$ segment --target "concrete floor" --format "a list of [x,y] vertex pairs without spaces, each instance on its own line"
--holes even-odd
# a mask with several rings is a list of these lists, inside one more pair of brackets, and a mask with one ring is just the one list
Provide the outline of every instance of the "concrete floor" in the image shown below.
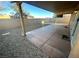
[[68,57],[70,50],[70,44],[69,40],[68,42],[66,38],[65,40],[63,39],[62,38],[63,33],[64,35],[68,35],[69,37],[69,29],[64,27],[63,25],[49,25],[44,27],[43,27],[39,29],[37,29],[33,31],[28,32],[26,33],[28,41],[29,40],[30,41],[37,47],[41,50],[47,55],[50,57],[59,57],[57,58],[64,57]]

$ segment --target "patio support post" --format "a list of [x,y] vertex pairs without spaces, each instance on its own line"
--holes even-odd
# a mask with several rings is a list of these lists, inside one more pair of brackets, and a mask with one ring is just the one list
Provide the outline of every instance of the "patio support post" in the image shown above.
[[22,36],[26,36],[25,33],[24,21],[22,8],[21,7],[22,2],[16,2],[17,5],[19,10],[20,18],[22,31]]

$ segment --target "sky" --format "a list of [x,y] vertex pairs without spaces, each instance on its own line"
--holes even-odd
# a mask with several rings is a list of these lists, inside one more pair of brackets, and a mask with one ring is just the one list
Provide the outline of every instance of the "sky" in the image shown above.
[[[29,4],[23,3],[22,6],[24,12],[27,13],[28,13],[36,18],[43,18],[48,17],[52,18],[54,15],[54,13],[50,12],[40,8],[34,6]],[[16,12],[11,8],[13,4],[7,1],[0,1],[0,11],[1,9],[0,14],[7,14],[12,15],[10,14],[15,14]]]
[[[15,13],[15,11],[11,8],[11,3],[6,1],[4,2],[4,1],[2,2],[2,1],[0,1],[0,9],[1,11],[0,11],[0,14],[10,14],[11,12],[14,12]],[[1,9],[2,9],[2,10]]]

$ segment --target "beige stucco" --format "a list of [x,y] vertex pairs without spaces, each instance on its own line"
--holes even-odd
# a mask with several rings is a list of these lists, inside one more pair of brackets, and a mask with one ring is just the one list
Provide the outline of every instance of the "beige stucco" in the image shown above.
[[71,19],[71,14],[64,14],[63,17],[59,18],[55,18],[52,20],[55,20],[55,25],[57,23],[65,25],[69,25],[70,17]]

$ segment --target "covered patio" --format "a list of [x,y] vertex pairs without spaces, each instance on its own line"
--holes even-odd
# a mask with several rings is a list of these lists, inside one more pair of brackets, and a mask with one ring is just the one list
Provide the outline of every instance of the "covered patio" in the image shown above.
[[[14,1],[15,2],[19,9],[20,16],[21,30],[20,28],[21,32],[22,33],[16,31],[20,31],[18,29],[14,30],[16,29],[10,29],[11,33],[11,35],[1,37],[1,39],[5,39],[0,41],[2,42],[1,45],[2,43],[1,47],[2,47],[0,54],[1,54],[0,57],[43,57],[58,58],[64,58],[68,57],[71,49],[70,38],[70,32],[69,23],[66,25],[61,23],[61,24],[56,23],[52,23],[43,27],[27,32],[25,31],[25,27],[28,28],[24,25],[24,21],[22,8],[21,4],[24,2],[24,3],[28,3],[35,6],[45,9],[52,12],[53,10],[56,14],[58,19],[58,16],[60,16],[64,14],[68,14],[72,13],[71,14],[76,10],[78,10],[79,5],[78,4],[79,2],[58,2],[59,3],[55,2],[56,3],[52,2],[38,2],[24,1],[23,2],[19,1],[20,2]],[[65,3],[65,5],[68,5],[64,7],[63,4]],[[7,48],[6,50],[4,49]],[[20,35],[21,34],[23,35]],[[3,44],[4,43],[6,44]]]
[[[23,13],[22,14],[21,3],[23,2],[16,2],[17,6],[18,5],[20,13],[21,20],[22,32],[23,36],[27,35],[26,36],[26,38],[33,44],[48,56],[51,57],[68,57],[70,52],[70,50],[71,48],[69,34],[70,36],[69,27],[69,22],[68,25],[63,24],[63,25],[56,24],[52,24],[38,29],[28,32],[27,31],[25,35],[25,32],[24,23],[22,15]],[[65,14],[69,14],[74,13],[72,12],[79,9],[77,8],[78,6],[78,2],[61,2],[55,3],[57,2],[53,3],[55,2],[41,2],[43,3],[39,2],[33,2],[29,1],[31,2],[25,1],[27,2],[23,1],[24,3],[28,3],[34,5],[38,7],[43,8],[49,11],[51,11],[51,10],[55,12],[57,15],[58,16]],[[63,35],[65,35],[69,38],[65,38],[64,40]],[[63,6],[63,4],[66,4],[68,6]],[[52,6],[49,8],[47,7]],[[68,27],[65,27],[66,26]]]

